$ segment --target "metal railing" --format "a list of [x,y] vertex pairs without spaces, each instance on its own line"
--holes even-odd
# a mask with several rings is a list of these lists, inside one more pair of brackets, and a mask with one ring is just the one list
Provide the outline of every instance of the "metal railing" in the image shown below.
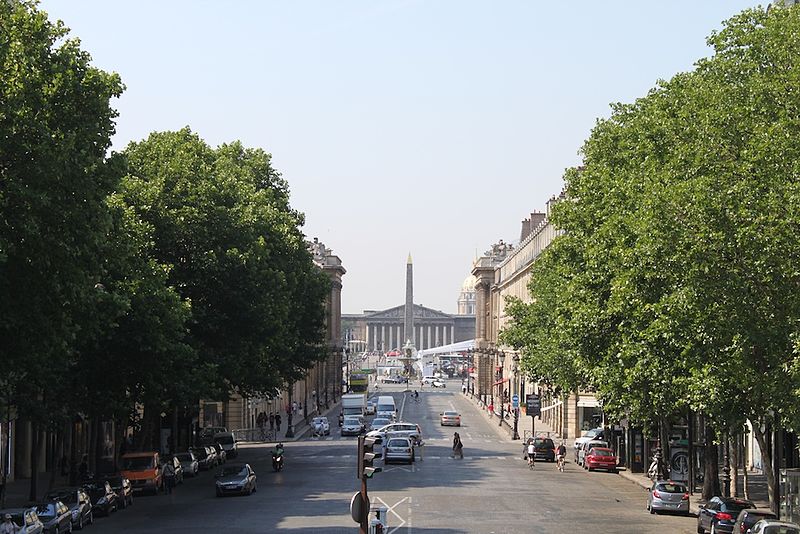
[[232,432],[236,441],[253,442],[274,442],[276,437],[276,431],[267,429],[263,430],[257,427],[253,428],[250,428],[234,430]]

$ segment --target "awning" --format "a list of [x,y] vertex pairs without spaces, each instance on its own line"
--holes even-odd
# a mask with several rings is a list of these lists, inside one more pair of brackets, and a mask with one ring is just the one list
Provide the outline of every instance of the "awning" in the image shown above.
[[496,382],[494,382],[494,386],[496,386],[500,385],[509,381],[509,379],[507,378],[504,379]]
[[582,396],[578,398],[577,407],[599,407],[600,405],[598,401],[595,397],[591,396]]

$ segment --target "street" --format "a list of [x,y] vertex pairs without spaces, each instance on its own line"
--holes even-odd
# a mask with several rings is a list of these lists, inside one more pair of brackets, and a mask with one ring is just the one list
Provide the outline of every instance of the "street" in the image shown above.
[[[381,393],[394,395],[402,420],[419,423],[425,443],[423,457],[412,466],[390,465],[368,482],[372,503],[388,507],[389,532],[438,533],[568,533],[582,531],[601,533],[695,532],[696,520],[691,517],[651,515],[645,511],[645,491],[614,473],[587,472],[569,461],[563,474],[556,471],[555,464],[539,462],[532,472],[521,458],[522,442],[510,442],[501,435],[470,400],[461,395],[458,381],[449,381],[446,389],[421,388],[419,403],[403,392],[403,385],[381,385]],[[213,471],[201,473],[197,479],[188,479],[172,496],[138,497],[133,508],[99,519],[93,529],[104,533],[187,532],[357,532],[358,525],[349,517],[349,500],[359,487],[356,472],[356,437],[341,438],[333,416],[332,436],[319,439],[309,437],[286,445],[286,466],[280,474],[271,471],[270,445],[243,445],[238,461],[249,462],[258,475],[258,491],[251,496],[215,498]],[[462,428],[440,427],[439,412],[452,408],[462,413]],[[464,460],[450,459],[449,454],[454,430],[459,432],[464,443]],[[530,423],[527,419],[520,420],[520,432]]]

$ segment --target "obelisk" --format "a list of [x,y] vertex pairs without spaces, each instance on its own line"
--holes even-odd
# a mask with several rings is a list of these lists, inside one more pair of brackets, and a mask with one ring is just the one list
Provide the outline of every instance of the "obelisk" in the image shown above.
[[413,315],[413,267],[411,254],[409,253],[407,262],[406,277],[406,298],[404,310],[404,324],[406,341],[407,339],[413,347],[415,344],[414,326]]

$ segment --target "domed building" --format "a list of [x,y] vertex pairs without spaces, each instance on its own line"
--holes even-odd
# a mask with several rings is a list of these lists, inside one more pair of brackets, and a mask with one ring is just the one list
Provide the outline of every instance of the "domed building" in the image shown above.
[[476,292],[475,288],[477,280],[474,275],[470,274],[464,280],[462,284],[457,306],[457,315],[475,315],[476,299]]

